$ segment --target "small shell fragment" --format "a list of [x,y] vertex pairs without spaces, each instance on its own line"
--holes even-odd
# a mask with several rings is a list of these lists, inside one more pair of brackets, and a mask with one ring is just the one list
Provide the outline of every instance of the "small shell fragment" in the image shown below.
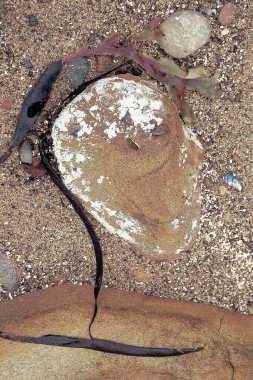
[[20,145],[19,150],[19,158],[22,164],[27,164],[31,165],[33,160],[33,153],[32,146],[29,140],[24,140],[22,144]]
[[238,190],[238,191],[242,191],[242,185],[236,176],[232,173],[226,173],[228,174],[224,175],[224,183],[225,183],[230,186]]
[[130,138],[128,136],[126,139],[130,148],[134,150],[139,150],[139,145]]

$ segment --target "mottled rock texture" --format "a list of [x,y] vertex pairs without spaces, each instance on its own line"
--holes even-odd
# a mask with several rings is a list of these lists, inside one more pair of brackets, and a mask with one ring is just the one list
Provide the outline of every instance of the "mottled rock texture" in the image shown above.
[[183,125],[176,108],[166,95],[153,84],[130,75],[125,75],[101,80],[92,85],[65,108],[56,121],[53,128],[54,151],[65,183],[84,203],[90,213],[109,230],[135,246],[138,251],[153,259],[162,260],[172,258],[177,254],[189,248],[193,242],[197,232],[200,213],[200,193],[198,177],[203,157],[203,148],[193,133]]
[[193,53],[207,42],[210,37],[211,32],[211,28],[207,19],[201,13],[189,10],[179,11],[172,14],[164,19],[159,28],[162,36],[158,39],[161,46],[167,53],[176,58],[183,58]]
[[[92,330],[95,337],[136,345],[170,347],[178,348],[203,345],[204,351],[184,356],[164,358],[140,358],[101,353],[89,350],[18,343],[0,339],[0,372],[3,379],[8,380],[57,379],[94,380],[102,379],[115,380],[242,380],[253,380],[253,367],[252,362],[253,318],[248,316],[203,304],[144,296],[111,289],[102,289],[98,317]],[[60,286],[39,292],[19,297],[14,300],[0,304],[0,330],[8,334],[38,336],[49,334],[56,334],[80,337],[88,337],[88,325],[93,305],[93,289],[87,286]]]

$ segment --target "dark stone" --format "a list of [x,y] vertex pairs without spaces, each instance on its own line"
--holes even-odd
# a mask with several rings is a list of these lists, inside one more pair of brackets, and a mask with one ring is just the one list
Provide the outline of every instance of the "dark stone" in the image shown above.
[[86,59],[84,58],[80,58],[70,63],[67,68],[65,74],[65,78],[70,85],[74,88],[78,87],[84,82],[87,75],[89,71],[90,65]]
[[28,186],[32,185],[34,181],[34,179],[30,177],[31,178],[29,178],[26,180],[24,182],[25,185]]
[[39,22],[37,18],[35,16],[31,15],[29,16],[28,17],[29,25],[32,26],[36,26]]

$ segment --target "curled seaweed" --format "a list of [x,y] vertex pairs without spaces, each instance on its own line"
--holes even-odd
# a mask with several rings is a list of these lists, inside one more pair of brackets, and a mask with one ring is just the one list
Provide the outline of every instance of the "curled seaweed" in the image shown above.
[[213,97],[219,94],[219,84],[218,80],[215,76],[211,77],[209,73],[201,66],[191,69],[187,72],[179,68],[174,61],[165,59],[155,59],[147,55],[142,54],[132,50],[124,46],[114,46],[114,43],[118,41],[120,36],[118,34],[114,34],[95,48],[80,48],[77,52],[70,55],[63,59],[63,63],[70,62],[81,57],[88,57],[103,54],[109,54],[119,56],[124,56],[133,60],[141,66],[155,79],[163,83],[166,87],[172,99],[176,104],[183,117],[186,122],[194,122],[194,116],[184,97],[185,89],[196,91],[207,97]]

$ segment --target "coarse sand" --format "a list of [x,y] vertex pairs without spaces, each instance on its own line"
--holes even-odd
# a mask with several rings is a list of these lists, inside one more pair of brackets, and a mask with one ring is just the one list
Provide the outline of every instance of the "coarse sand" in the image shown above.
[[[205,12],[206,8],[217,10],[208,17],[212,27],[211,41],[190,57],[176,61],[184,68],[203,63],[213,72],[220,70],[222,93],[220,98],[211,100],[190,92],[188,98],[197,118],[194,131],[203,138],[207,146],[202,176],[202,193],[203,199],[201,225],[196,243],[192,250],[178,255],[178,259],[172,262],[153,262],[148,260],[119,239],[106,232],[104,228],[92,219],[103,248],[105,265],[104,286],[117,288],[150,295],[203,302],[246,313],[252,311],[253,248],[252,229],[252,158],[253,154],[252,123],[251,119],[253,110],[252,67],[253,52],[252,37],[253,2],[249,0],[234,1],[239,11],[235,20],[229,27],[223,27],[218,23],[217,14],[226,1],[168,1],[162,0],[118,1],[72,0],[52,1],[42,0],[27,1],[23,0],[13,1],[6,0],[0,4],[1,29],[0,72],[1,91],[0,96],[1,113],[0,148],[1,155],[8,146],[23,99],[47,64],[68,55],[84,45],[96,46],[105,37],[117,31],[130,42],[132,47],[154,54],[163,54],[156,43],[142,43],[134,41],[134,36],[141,31],[152,17],[165,15],[179,9],[190,9]],[[60,284],[71,283],[75,284],[94,283],[95,263],[92,245],[86,230],[68,202],[47,176],[30,183],[25,183],[28,177],[19,164],[16,151],[0,169],[1,202],[0,207],[0,253],[6,255],[16,268],[20,282],[17,292],[10,294],[2,288],[0,300]],[[61,74],[46,109],[53,109],[69,93],[70,89]],[[242,192],[223,186],[223,175],[229,172],[235,173],[243,185]],[[110,59],[98,60],[92,59],[90,76],[95,76],[97,65],[105,69]],[[31,26],[28,18],[32,15],[38,19],[37,25]],[[13,105],[10,110],[6,105],[10,99]]]

